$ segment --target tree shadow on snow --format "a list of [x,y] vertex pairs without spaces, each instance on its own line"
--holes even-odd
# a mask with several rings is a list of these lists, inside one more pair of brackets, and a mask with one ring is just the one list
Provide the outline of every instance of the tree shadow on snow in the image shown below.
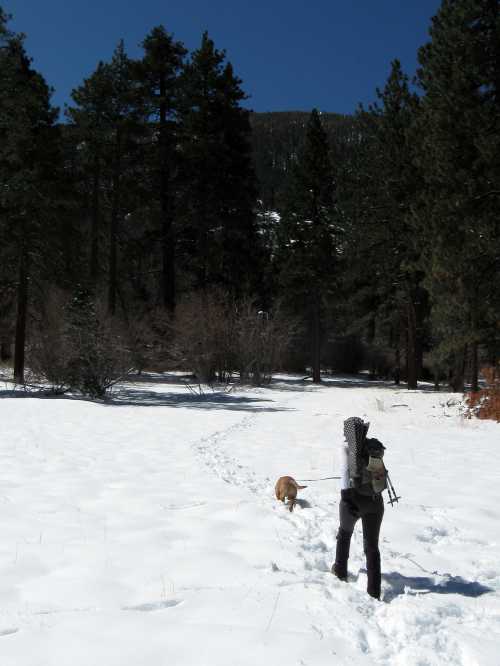
[[188,408],[208,410],[213,409],[221,409],[252,412],[272,412],[295,411],[286,408],[268,405],[274,401],[260,398],[245,396],[238,396],[223,392],[206,393],[201,395],[195,394],[184,394],[175,392],[167,393],[135,389],[130,387],[125,387],[114,390],[110,399],[101,403],[110,406],[163,406]]
[[191,383],[195,382],[194,377],[192,373],[168,372],[160,372],[156,373],[152,372],[142,372],[140,373],[130,373],[124,381],[136,384],[166,384],[177,385],[188,382]]
[[230,392],[206,390],[202,393],[177,392],[173,391],[169,392],[141,389],[130,385],[121,385],[113,388],[109,395],[102,399],[93,399],[83,395],[64,393],[59,394],[50,389],[36,388],[25,390],[7,387],[3,391],[0,387],[0,398],[32,398],[52,400],[66,400],[88,402],[110,407],[130,406],[141,407],[179,407],[205,410],[216,409],[231,410],[245,412],[275,412],[296,411],[291,408],[272,406],[274,400],[244,395],[240,396],[234,395]]
[[24,394],[20,396],[20,392],[15,390],[7,389],[4,390],[0,389],[0,398],[13,398],[24,397]]
[[[314,384],[309,376],[303,378],[278,376],[273,378],[270,384],[265,386],[267,389],[285,391],[313,391],[326,388],[377,388],[386,389],[394,392],[398,390],[407,391],[406,385],[403,381],[399,386],[390,380],[370,379],[369,375],[363,374],[358,375],[323,375],[321,384]],[[428,383],[420,382],[418,388],[413,392],[436,392],[434,386]]]
[[410,577],[404,576],[396,572],[382,574],[382,579],[389,584],[389,589],[386,588],[384,592],[384,601],[389,602],[395,598],[402,595],[416,595],[433,593],[438,594],[456,594],[472,598],[476,598],[494,590],[476,581],[468,581],[459,576],[445,575],[439,580],[429,577],[422,576],[418,577]]

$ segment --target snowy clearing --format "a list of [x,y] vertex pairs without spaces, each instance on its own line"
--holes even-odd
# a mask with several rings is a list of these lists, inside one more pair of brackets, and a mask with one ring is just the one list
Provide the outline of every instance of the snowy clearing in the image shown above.
[[[338,379],[317,387],[289,376],[277,378],[270,387],[194,396],[174,377],[153,376],[117,387],[112,405],[67,398],[17,398],[7,391],[0,392],[1,446],[0,487],[0,665],[5,666],[251,666],[285,662],[291,665],[498,666],[500,637],[500,479],[499,464],[500,424],[463,419],[456,395],[425,390],[411,392],[380,383]],[[288,474],[300,480],[335,475],[343,419],[354,414],[371,421],[370,433],[387,444],[386,462],[402,501],[395,509],[387,505],[381,536],[383,602],[368,598],[360,525],[355,531],[351,551],[349,584],[342,583],[330,574],[337,526],[338,481],[311,482],[299,495],[301,503],[292,514],[273,497],[276,478]]]

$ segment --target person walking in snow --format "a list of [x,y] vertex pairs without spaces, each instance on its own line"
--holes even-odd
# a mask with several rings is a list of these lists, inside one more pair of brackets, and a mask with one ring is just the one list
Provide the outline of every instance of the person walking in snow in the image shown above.
[[348,572],[348,562],[351,539],[356,522],[361,518],[363,534],[363,540],[367,571],[367,593],[375,599],[380,599],[381,587],[381,567],[379,547],[379,537],[384,511],[382,492],[387,486],[386,479],[386,471],[382,461],[384,447],[378,440],[365,437],[370,424],[357,417],[350,417],[344,421],[344,440],[341,444],[341,462],[340,469],[341,497],[339,507],[340,526],[337,533],[336,556],[331,572],[341,580],[347,582]]

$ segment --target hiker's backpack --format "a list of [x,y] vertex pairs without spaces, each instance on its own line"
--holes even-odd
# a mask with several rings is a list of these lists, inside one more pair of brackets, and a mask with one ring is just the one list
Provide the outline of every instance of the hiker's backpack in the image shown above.
[[344,433],[348,448],[348,457],[350,486],[354,488],[361,494],[371,496],[377,495],[387,488],[387,472],[383,460],[385,448],[381,442],[374,438],[366,438],[369,424],[358,417],[350,417],[344,423]]

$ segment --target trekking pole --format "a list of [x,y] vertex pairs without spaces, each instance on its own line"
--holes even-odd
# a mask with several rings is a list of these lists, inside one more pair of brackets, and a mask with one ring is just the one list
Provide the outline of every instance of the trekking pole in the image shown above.
[[392,495],[390,486],[388,483],[387,487],[389,499],[388,498],[388,503],[390,503],[392,507],[393,505],[393,495]]
[[387,479],[388,485],[387,490],[388,488],[389,499],[388,503],[390,503],[392,507],[393,505],[394,507],[394,503],[398,503],[399,499],[401,499],[401,496],[397,496],[397,494],[395,490],[389,475],[387,472]]

